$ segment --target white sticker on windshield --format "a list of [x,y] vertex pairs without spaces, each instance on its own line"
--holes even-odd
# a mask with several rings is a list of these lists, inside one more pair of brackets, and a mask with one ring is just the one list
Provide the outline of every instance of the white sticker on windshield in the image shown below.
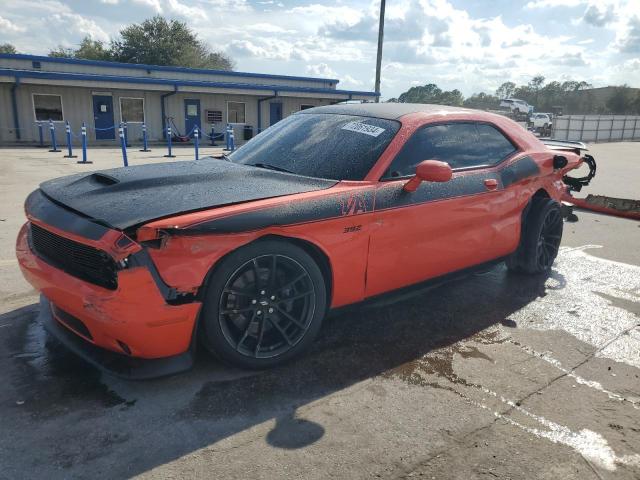
[[354,121],[346,124],[341,129],[345,130],[362,133],[370,136],[377,137],[386,130],[385,129],[375,126]]

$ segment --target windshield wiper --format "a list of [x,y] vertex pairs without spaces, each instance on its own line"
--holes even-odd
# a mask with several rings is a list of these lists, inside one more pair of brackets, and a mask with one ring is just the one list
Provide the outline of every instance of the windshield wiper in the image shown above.
[[263,163],[257,163],[255,164],[249,164],[249,165],[261,168],[277,171],[288,173],[295,173],[287,169],[277,166],[269,164]]

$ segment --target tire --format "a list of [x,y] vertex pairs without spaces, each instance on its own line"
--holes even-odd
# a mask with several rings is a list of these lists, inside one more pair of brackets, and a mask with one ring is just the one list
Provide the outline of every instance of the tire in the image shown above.
[[319,331],[327,309],[327,289],[324,278],[319,267],[312,257],[299,247],[288,242],[277,240],[263,240],[243,247],[225,257],[214,271],[205,291],[203,306],[199,321],[201,339],[207,349],[225,363],[249,369],[263,369],[281,364],[307,351]]
[[536,274],[549,271],[558,253],[563,231],[563,220],[559,203],[549,198],[533,198],[530,210],[526,216],[522,228],[522,233],[519,246],[515,253],[508,258],[506,262],[508,268],[513,271],[530,274]]

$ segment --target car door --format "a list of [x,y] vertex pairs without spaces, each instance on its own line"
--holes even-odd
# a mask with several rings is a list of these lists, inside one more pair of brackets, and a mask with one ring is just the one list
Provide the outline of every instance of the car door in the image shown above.
[[[516,154],[517,149],[511,141],[492,124],[462,122],[425,126],[415,132],[400,151],[379,183],[375,196],[374,228],[371,234],[368,262],[366,294],[371,296],[496,259],[513,251],[518,238],[519,214],[513,189],[504,189],[499,165]],[[446,183],[423,182],[414,193],[404,191],[403,186],[413,174],[418,163],[433,159],[448,162],[453,170],[453,178]]]

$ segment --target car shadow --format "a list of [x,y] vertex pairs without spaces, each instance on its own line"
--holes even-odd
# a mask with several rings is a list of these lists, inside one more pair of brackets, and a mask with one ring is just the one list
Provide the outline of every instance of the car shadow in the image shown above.
[[[325,435],[325,427],[298,414],[299,408],[357,383],[380,375],[414,361],[428,353],[474,336],[495,325],[517,328],[510,315],[546,293],[546,289],[564,288],[564,277],[554,270],[550,276],[528,276],[511,274],[501,265],[485,273],[474,275],[433,288],[403,293],[336,312],[327,318],[318,339],[306,355],[278,368],[259,372],[247,372],[223,366],[203,351],[199,352],[196,366],[192,371],[164,379],[141,382],[127,382],[104,375],[71,354],[47,336],[35,320],[38,306],[32,305],[0,316],[0,324],[8,323],[0,366],[0,379],[6,386],[0,398],[8,408],[0,410],[0,422],[8,414],[17,415],[6,436],[16,445],[40,455],[31,462],[45,473],[51,464],[61,476],[132,476],[171,461],[266,421],[276,423],[264,440],[273,447],[291,450],[311,445]],[[101,459],[114,459],[108,472],[96,475],[93,465]],[[44,423],[58,428],[44,437],[38,434]],[[104,435],[95,439],[86,432],[100,428]],[[69,425],[67,418],[83,419]],[[149,434],[149,425],[153,425],[153,434]]]

